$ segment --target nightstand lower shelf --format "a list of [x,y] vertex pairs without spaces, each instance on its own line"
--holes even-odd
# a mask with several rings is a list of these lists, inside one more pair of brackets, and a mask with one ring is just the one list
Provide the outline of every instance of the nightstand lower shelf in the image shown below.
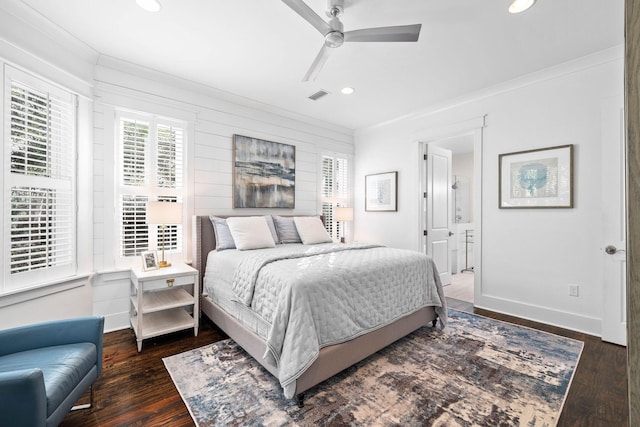
[[194,319],[184,308],[174,308],[166,310],[147,313],[142,317],[140,326],[141,330],[138,330],[138,316],[136,315],[131,317],[131,323],[137,338],[138,351],[141,351],[143,340],[149,338],[162,335],[169,333],[191,328],[194,328],[194,334],[197,335],[198,327],[194,325]]

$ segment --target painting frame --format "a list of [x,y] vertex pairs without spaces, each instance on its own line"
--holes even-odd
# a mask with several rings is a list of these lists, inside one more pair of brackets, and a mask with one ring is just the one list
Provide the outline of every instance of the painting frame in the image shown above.
[[296,146],[242,135],[234,134],[232,156],[233,161],[232,180],[232,188],[233,208],[253,208],[268,209],[272,208],[295,209],[295,190]]
[[157,252],[152,250],[153,251],[145,251],[140,253],[142,263],[142,267],[143,271],[150,271],[159,269]]
[[574,144],[556,146],[501,154],[498,159],[499,179],[498,183],[499,201],[499,209],[574,208],[573,192],[573,158]]
[[367,175],[365,177],[365,211],[370,212],[397,212],[398,190],[398,171],[387,172]]

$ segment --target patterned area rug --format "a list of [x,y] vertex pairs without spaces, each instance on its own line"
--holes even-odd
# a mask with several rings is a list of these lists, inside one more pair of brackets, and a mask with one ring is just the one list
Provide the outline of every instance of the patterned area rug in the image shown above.
[[510,426],[555,426],[583,347],[582,342],[451,309],[449,324],[445,330],[424,327],[350,368],[306,392],[304,408],[298,408],[293,400],[284,400],[278,381],[230,339],[163,359],[166,367],[197,425],[201,427],[236,425],[333,425]]

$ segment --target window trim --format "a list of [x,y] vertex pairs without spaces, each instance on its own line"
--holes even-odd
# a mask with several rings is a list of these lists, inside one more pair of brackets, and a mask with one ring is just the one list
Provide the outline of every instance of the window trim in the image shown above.
[[[52,283],[74,280],[79,270],[78,261],[78,238],[80,225],[78,215],[78,201],[80,196],[78,184],[78,163],[79,149],[78,145],[79,135],[78,127],[79,117],[79,101],[77,93],[26,71],[4,63],[2,78],[3,86],[3,93],[0,111],[3,144],[2,161],[4,166],[4,172],[0,178],[0,183],[3,189],[3,200],[2,223],[4,240],[0,255],[0,267],[2,271],[3,283],[0,287],[0,297],[32,291],[36,289],[50,287]],[[70,181],[68,185],[71,195],[71,203],[70,212],[71,216],[69,241],[71,246],[70,261],[62,266],[47,267],[18,273],[14,277],[9,270],[11,247],[11,195],[13,182],[11,169],[8,165],[11,159],[11,119],[8,115],[11,111],[7,104],[11,99],[12,82],[16,82],[30,90],[43,92],[56,98],[67,101],[72,115],[69,129],[71,133],[70,149],[73,157],[70,166]],[[50,181],[49,177],[41,180],[33,176],[26,176],[20,181],[27,182]],[[58,273],[52,277],[53,271]]]
[[[180,251],[166,250],[164,254],[178,254],[186,261],[188,253],[188,236],[189,228],[187,224],[189,207],[187,202],[189,191],[188,179],[189,147],[192,136],[189,123],[178,119],[169,118],[152,113],[139,112],[124,108],[114,108],[113,130],[114,152],[114,168],[112,201],[114,214],[111,228],[105,220],[105,229],[112,229],[114,236],[111,247],[114,263],[112,267],[116,269],[127,268],[138,265],[140,261],[139,256],[121,256],[121,244],[120,235],[122,228],[120,205],[120,199],[124,192],[122,191],[125,187],[122,182],[123,173],[122,150],[122,141],[120,135],[121,119],[133,119],[149,123],[149,135],[157,135],[158,124],[182,128],[183,141],[182,148],[182,186],[181,190],[158,187],[154,177],[149,175],[152,168],[147,167],[145,171],[147,183],[146,188],[126,187],[132,191],[125,193],[131,195],[148,197],[148,200],[156,200],[160,197],[176,197],[183,205],[183,217],[181,243]],[[148,144],[145,151],[147,165],[155,165],[157,154],[150,148],[152,144]],[[149,247],[158,249],[157,245],[158,233],[149,232]],[[104,180],[108,180],[107,173]]]

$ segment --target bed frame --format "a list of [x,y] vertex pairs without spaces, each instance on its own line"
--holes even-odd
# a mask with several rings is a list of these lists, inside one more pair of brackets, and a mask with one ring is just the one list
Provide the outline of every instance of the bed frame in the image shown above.
[[[327,379],[396,341],[430,322],[435,328],[437,317],[434,307],[425,307],[388,325],[344,343],[328,346],[321,349],[318,357],[296,382],[296,399],[298,406],[303,407],[304,391]],[[208,216],[194,216],[192,227],[192,266],[198,270],[200,285],[200,310],[257,361],[274,376],[278,377],[278,368],[267,363],[262,359],[267,345],[264,340],[243,325],[203,294],[203,283],[208,253],[216,247],[213,226]]]

